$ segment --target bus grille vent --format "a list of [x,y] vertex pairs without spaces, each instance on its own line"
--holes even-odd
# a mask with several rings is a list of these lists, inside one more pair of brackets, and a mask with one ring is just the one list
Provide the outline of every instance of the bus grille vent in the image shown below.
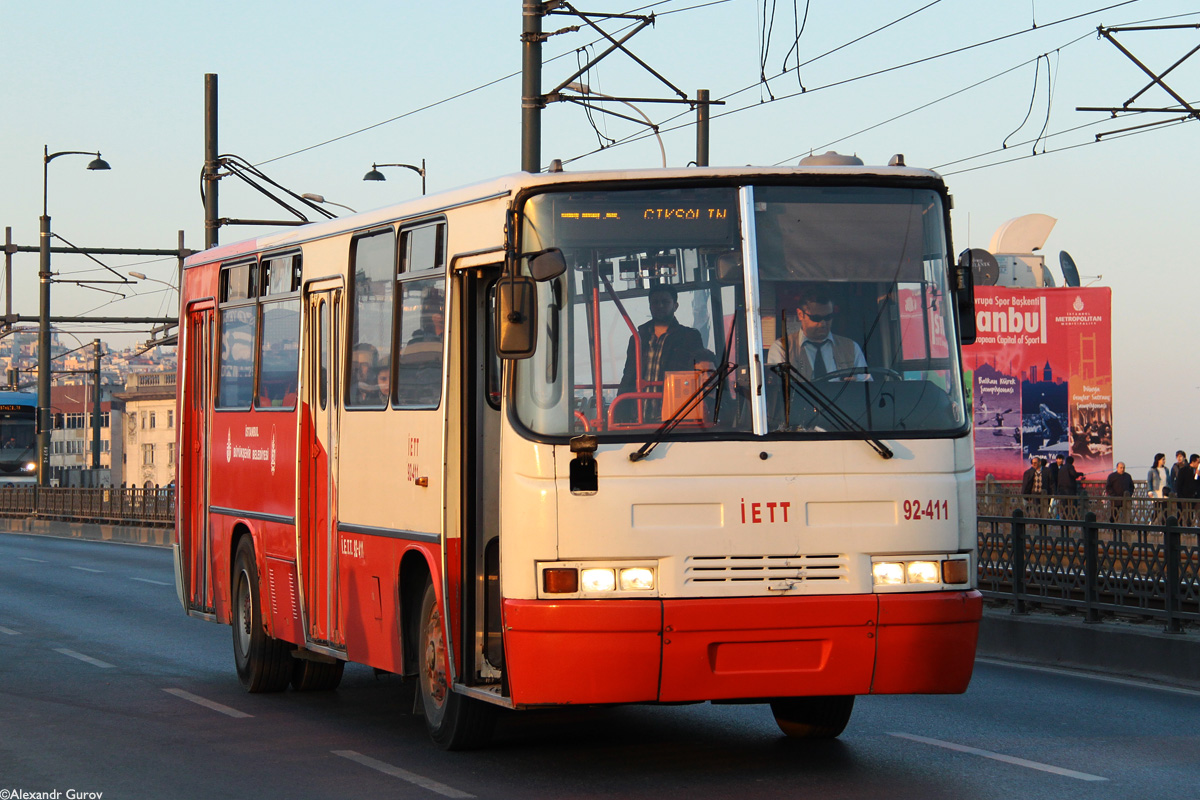
[[686,560],[685,581],[701,583],[743,583],[783,581],[806,582],[838,581],[846,578],[846,556],[839,554],[817,554],[813,555],[771,556],[691,556]]

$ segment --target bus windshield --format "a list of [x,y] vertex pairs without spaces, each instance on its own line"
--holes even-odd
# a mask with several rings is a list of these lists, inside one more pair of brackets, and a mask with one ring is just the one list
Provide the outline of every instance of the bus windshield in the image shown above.
[[933,189],[861,187],[733,186],[658,190],[586,191],[535,195],[524,206],[523,253],[561,248],[569,269],[559,278],[538,284],[538,338],[534,357],[516,362],[515,407],[517,418],[534,434],[557,437],[586,433],[637,440],[666,428],[672,438],[705,435],[864,438],[951,434],[966,431],[942,201]]

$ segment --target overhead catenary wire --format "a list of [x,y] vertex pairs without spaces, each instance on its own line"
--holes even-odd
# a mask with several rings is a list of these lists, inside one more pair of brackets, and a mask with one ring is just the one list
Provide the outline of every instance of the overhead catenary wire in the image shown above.
[[[1023,29],[938,53],[814,87],[731,109],[711,115],[710,120],[726,117],[806,94],[842,86],[933,61],[1035,32],[1035,29]],[[1138,2],[1141,0],[1121,0],[1123,1],[1051,21],[1040,26],[1037,31]],[[647,136],[639,131],[622,138],[608,148],[598,148],[564,160],[564,164],[572,163],[607,149],[639,141]],[[804,66],[840,50],[896,23],[899,19],[811,59],[797,66]],[[686,115],[690,112],[682,112],[661,122],[659,132],[666,133],[688,127],[695,122],[690,121],[671,127],[665,127],[669,123]],[[756,82],[722,96],[720,100],[725,101],[757,87],[760,83]],[[930,3],[905,17],[918,13],[934,3]],[[1091,35],[1095,31],[1090,31],[1080,39]]]

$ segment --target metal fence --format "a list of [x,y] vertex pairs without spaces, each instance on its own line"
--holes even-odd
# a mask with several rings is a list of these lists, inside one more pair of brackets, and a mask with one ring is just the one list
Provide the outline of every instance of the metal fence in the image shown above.
[[987,598],[1011,600],[1017,613],[1025,613],[1031,604],[1081,610],[1088,621],[1099,622],[1105,614],[1161,619],[1167,632],[1182,633],[1184,622],[1200,622],[1200,502],[1139,497],[1110,498],[1085,495],[1066,497],[1023,496],[981,489],[978,498],[979,588]]
[[0,488],[0,516],[121,524],[140,526],[170,526],[174,524],[175,508],[175,487],[157,488],[116,487],[94,488],[70,488],[23,486]]

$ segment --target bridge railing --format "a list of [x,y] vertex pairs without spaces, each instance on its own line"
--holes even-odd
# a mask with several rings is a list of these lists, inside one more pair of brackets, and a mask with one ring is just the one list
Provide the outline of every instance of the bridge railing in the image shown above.
[[1026,613],[1030,604],[1080,610],[1089,622],[1099,622],[1106,613],[1161,619],[1168,633],[1183,633],[1183,623],[1200,623],[1200,501],[1146,498],[1108,498],[1087,496],[1052,498],[981,491],[978,497],[978,585],[985,597],[1012,601],[1016,613]]
[[124,487],[72,488],[23,486],[0,488],[0,516],[29,517],[58,520],[148,526],[170,526],[174,524],[175,508],[175,487],[153,488]]

